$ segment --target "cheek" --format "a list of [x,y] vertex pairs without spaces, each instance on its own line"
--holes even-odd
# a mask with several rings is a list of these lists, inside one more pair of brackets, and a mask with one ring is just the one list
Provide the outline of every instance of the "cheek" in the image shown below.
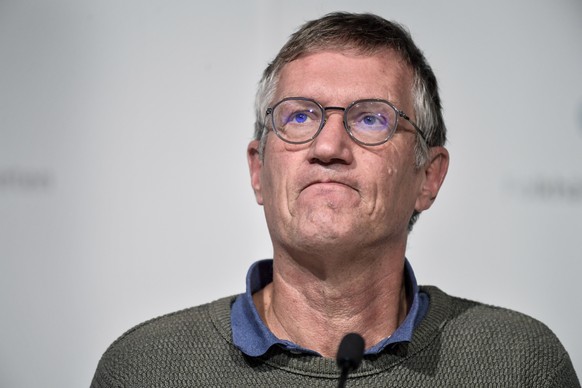
[[262,182],[264,206],[268,207],[271,209],[279,208],[285,206],[288,198],[287,190],[291,172],[291,161],[287,160],[285,151],[278,151],[269,149],[270,153],[269,157],[265,156],[265,162],[261,176]]
[[376,176],[377,179],[372,180],[368,191],[369,195],[367,200],[368,204],[368,211],[379,218],[392,217],[402,217],[406,218],[409,212],[413,210],[417,196],[415,190],[416,174],[410,169],[401,166],[399,167],[388,167],[376,171],[376,174],[371,174],[371,176]]
[[394,203],[394,196],[395,188],[399,185],[395,180],[398,176],[398,169],[391,167],[388,168],[382,169],[375,174],[377,178],[371,181],[371,186],[369,191],[370,195],[370,201],[373,205],[373,211],[384,213],[389,211],[389,210]]
[[271,161],[269,161],[268,167],[263,169],[261,176],[262,190],[264,205],[266,209],[272,206],[274,200],[277,196],[276,188],[277,186],[277,180],[278,176],[274,171],[274,167],[275,167]]

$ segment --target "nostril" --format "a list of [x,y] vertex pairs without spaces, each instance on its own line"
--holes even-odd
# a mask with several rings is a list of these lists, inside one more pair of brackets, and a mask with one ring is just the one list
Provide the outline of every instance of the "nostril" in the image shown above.
[[328,160],[324,160],[317,157],[314,157],[309,159],[309,163],[314,164],[318,164],[324,166],[336,165],[337,164],[347,165],[350,163],[344,159],[340,158],[333,158]]

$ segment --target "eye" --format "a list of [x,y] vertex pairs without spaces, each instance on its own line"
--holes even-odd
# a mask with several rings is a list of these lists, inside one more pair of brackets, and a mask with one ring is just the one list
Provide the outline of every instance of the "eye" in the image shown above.
[[355,119],[353,124],[360,130],[373,131],[380,131],[385,130],[388,126],[389,120],[383,115],[379,113],[366,112],[364,113],[360,113]]
[[313,109],[302,107],[298,108],[280,112],[279,121],[282,127],[296,128],[301,127],[311,126],[320,121],[318,112]]
[[370,115],[369,115],[362,118],[362,123],[368,125],[373,125],[377,123],[378,118],[374,116]]
[[306,112],[295,112],[290,115],[287,119],[287,123],[291,123],[302,124],[308,121],[310,117],[309,116]]
[[299,97],[292,97],[282,100],[276,104],[272,111],[273,123],[273,129],[280,138],[285,141],[298,144],[309,141],[317,132],[322,122],[322,109],[315,101]]

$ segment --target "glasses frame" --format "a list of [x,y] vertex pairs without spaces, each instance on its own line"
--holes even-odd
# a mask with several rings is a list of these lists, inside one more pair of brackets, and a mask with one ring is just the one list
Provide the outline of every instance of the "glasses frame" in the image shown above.
[[[423,131],[411,120],[407,114],[388,101],[383,99],[362,99],[351,102],[347,107],[339,107],[333,106],[325,107],[315,100],[310,98],[302,97],[288,97],[281,100],[271,107],[266,109],[265,118],[265,122],[267,122],[267,116],[271,115],[271,123],[273,132],[283,141],[290,144],[304,144],[313,141],[321,132],[327,121],[327,117],[326,112],[330,110],[336,110],[343,111],[343,124],[344,128],[352,140],[357,143],[364,146],[375,146],[383,144],[390,140],[396,131],[398,124],[398,119],[401,118],[409,122],[426,144],[426,139]],[[384,140],[372,143],[368,143],[361,141],[355,137],[347,123],[347,114],[354,105],[366,102],[379,102],[384,103],[394,110],[396,119],[393,129]],[[321,121],[319,127],[313,135],[308,139],[300,141],[292,141],[284,138],[276,128],[274,115],[272,114],[277,107],[284,102],[289,101],[305,101],[314,103],[321,110]]]

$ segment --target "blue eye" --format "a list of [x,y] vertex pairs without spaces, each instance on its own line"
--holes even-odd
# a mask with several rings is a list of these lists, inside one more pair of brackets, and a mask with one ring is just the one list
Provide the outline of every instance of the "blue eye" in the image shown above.
[[304,113],[299,112],[295,114],[294,113],[291,117],[290,116],[288,121],[291,122],[293,121],[300,124],[305,123],[308,119],[308,115]]
[[353,121],[352,126],[359,130],[366,131],[383,131],[387,129],[389,120],[383,115],[378,113],[362,113]]
[[366,116],[365,116],[362,120],[363,123],[367,125],[372,125],[376,124],[377,120],[379,120],[375,117],[370,115]]

